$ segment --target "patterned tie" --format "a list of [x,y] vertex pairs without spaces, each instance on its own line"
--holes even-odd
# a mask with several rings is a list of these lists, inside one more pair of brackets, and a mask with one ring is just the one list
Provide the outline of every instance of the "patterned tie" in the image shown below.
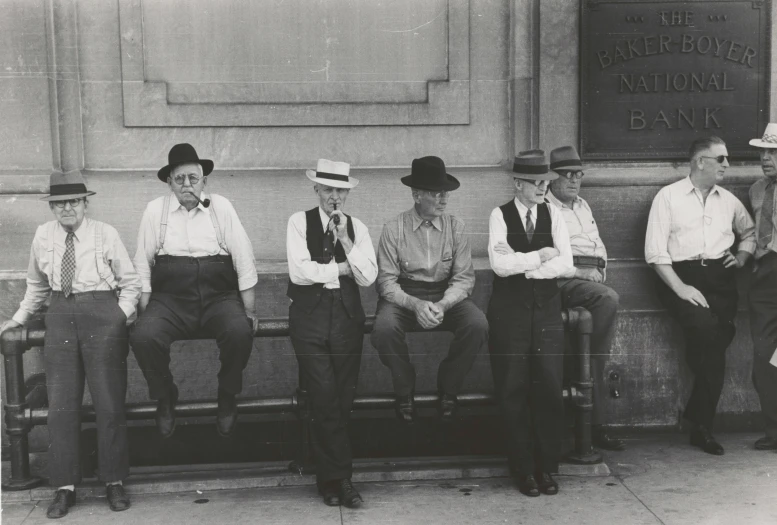
[[531,243],[532,239],[535,229],[534,224],[532,220],[531,214],[531,210],[529,209],[526,216],[526,229],[525,227],[527,237],[529,242]]
[[61,290],[67,298],[72,293],[72,285],[75,269],[75,263],[74,246],[73,242],[74,234],[73,232],[68,232],[66,240],[66,249],[62,259],[61,272]]
[[757,238],[758,247],[764,250],[772,240],[774,226],[773,222],[774,208],[775,184],[774,180],[770,179],[766,187],[763,201],[760,213],[760,221],[758,227],[758,240]]

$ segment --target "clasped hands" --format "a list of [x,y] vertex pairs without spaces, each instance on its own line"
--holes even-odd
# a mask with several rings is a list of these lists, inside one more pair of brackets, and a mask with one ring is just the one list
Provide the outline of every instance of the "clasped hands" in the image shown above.
[[412,305],[418,324],[425,329],[431,329],[442,323],[444,318],[444,309],[440,303],[435,303],[418,299],[415,299]]

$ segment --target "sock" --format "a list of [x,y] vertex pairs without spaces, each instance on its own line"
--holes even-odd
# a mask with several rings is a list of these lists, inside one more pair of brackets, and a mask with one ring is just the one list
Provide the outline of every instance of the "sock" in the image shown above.
[[75,486],[71,484],[71,485],[62,486],[57,489],[58,490],[66,490],[73,491],[75,490]]
[[111,482],[106,483],[106,487],[110,485],[121,485],[123,484],[121,480],[117,481]]

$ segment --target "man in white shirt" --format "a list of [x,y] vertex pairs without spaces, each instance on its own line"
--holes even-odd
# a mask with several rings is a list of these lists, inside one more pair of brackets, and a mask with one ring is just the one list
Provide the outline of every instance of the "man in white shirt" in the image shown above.
[[237,423],[236,395],[242,391],[242,374],[250,356],[257,323],[254,292],[257,276],[251,243],[231,203],[218,194],[206,195],[203,191],[213,167],[212,160],[200,158],[190,144],[177,144],[170,151],[167,165],[158,171],[158,178],[169,186],[170,193],[149,203],[142,217],[134,261],[142,282],[142,293],[139,306],[141,315],[130,337],[133,352],[148,383],[150,399],[157,400],[156,423],[162,438],[171,437],[175,428],[175,404],[179,395],[170,370],[170,345],[176,340],[196,338],[215,338],[219,351],[217,431],[223,437],[231,435]]
[[358,180],[350,176],[350,164],[319,159],[316,170],[307,170],[306,175],[313,183],[320,205],[305,212],[297,212],[289,219],[287,231],[287,252],[290,278],[287,294],[292,301],[289,310],[290,337],[299,363],[302,386],[308,390],[313,417],[314,449],[318,490],[327,505],[353,508],[361,506],[362,498],[351,483],[352,458],[347,426],[356,389],[363,345],[365,316],[361,303],[359,286],[369,286],[376,280],[377,268],[375,252],[366,226],[359,220],[342,212],[350,190],[358,185]]
[[558,485],[551,475],[557,472],[564,432],[564,416],[562,392],[564,337],[559,288],[555,280],[573,268],[572,254],[567,229],[560,211],[545,201],[546,185],[559,175],[549,171],[545,154],[541,149],[522,152],[515,158],[512,175],[516,198],[492,211],[489,222],[489,258],[494,274],[493,290],[487,313],[490,327],[489,345],[496,395],[506,422],[509,466],[520,491],[527,496],[552,495],[558,493]]
[[591,372],[593,383],[592,437],[594,446],[608,450],[625,450],[625,441],[608,436],[603,428],[605,392],[602,384],[604,379],[604,364],[610,353],[615,330],[615,320],[618,308],[619,296],[613,289],[605,285],[606,275],[607,253],[589,205],[579,194],[584,174],[580,157],[573,146],[562,146],[551,151],[549,168],[560,175],[552,182],[546,199],[560,210],[568,229],[573,257],[574,267],[561,276],[558,282],[561,292],[562,308],[584,307],[593,316],[593,332],[591,336]]
[[113,511],[126,510],[131,504],[122,487],[122,480],[130,474],[125,409],[128,345],[127,326],[134,317],[140,291],[140,280],[116,230],[110,225],[84,217],[88,206],[87,197],[96,194],[88,190],[79,172],[51,174],[50,195],[44,197],[56,219],[38,227],[31,248],[25,297],[13,318],[0,325],[0,332],[26,324],[39,311],[50,296],[51,302],[45,316],[44,358],[49,405],[47,426],[50,438],[48,461],[49,484],[58,488],[47,513],[48,518],[62,518],[76,502],[75,487],[82,479],[79,456],[80,420],[85,379],[87,378],[96,415],[98,443],[98,477],[106,486],[108,503]]
[[[723,455],[724,449],[711,434],[714,416],[723,385],[725,368],[725,353],[735,334],[734,318],[736,313],[738,297],[734,270],[743,267],[755,250],[754,223],[744,206],[733,194],[718,185],[728,165],[726,144],[719,138],[712,136],[694,141],[689,150],[691,175],[660,190],[654,199],[648,221],[645,244],[645,258],[659,276],[658,295],[668,311],[681,325],[686,343],[685,360],[695,377],[693,389],[683,415],[691,424],[690,443],[710,454]],[[736,237],[740,238],[736,256],[731,251]]]

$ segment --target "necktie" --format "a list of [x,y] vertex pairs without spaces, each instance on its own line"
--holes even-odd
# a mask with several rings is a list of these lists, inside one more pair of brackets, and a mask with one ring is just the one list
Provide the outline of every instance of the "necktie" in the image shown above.
[[526,229],[525,227],[527,237],[529,242],[531,242],[535,230],[531,215],[531,210],[528,210],[526,217]]
[[67,298],[72,293],[72,285],[75,269],[75,261],[74,246],[73,242],[74,234],[73,232],[68,232],[65,243],[66,247],[62,260],[61,271],[61,290]]
[[774,208],[775,180],[770,179],[765,189],[764,198],[760,212],[760,218],[757,233],[758,237],[757,241],[758,247],[765,250],[767,246],[772,240],[774,226],[773,222]]

